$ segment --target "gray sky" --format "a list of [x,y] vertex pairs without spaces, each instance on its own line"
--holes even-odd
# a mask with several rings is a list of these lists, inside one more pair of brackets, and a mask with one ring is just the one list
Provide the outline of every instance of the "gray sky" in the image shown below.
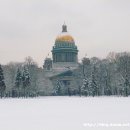
[[41,67],[44,59],[51,50],[54,44],[56,36],[61,32],[61,27],[64,22],[65,21],[68,26],[68,31],[74,38],[79,50],[79,60],[87,53],[88,57],[97,56],[102,58],[106,57],[109,52],[114,51],[118,52],[121,51],[130,51],[130,0],[0,0],[0,61],[3,65],[11,61],[23,61],[26,56],[31,56]]

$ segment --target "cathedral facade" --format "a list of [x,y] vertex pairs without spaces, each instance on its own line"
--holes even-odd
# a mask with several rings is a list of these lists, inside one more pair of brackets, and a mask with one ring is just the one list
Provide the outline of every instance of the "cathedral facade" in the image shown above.
[[56,39],[53,47],[52,48],[52,60],[51,58],[47,58],[44,60],[43,71],[45,79],[46,84],[49,84],[48,87],[52,87],[54,91],[53,92],[58,88],[56,87],[60,87],[61,95],[68,94],[69,91],[77,91],[77,84],[75,80],[76,80],[73,74],[73,73],[78,67],[78,49],[76,45],[73,37],[69,34],[67,30],[67,26],[64,24],[62,27],[62,31],[60,35],[58,35]]

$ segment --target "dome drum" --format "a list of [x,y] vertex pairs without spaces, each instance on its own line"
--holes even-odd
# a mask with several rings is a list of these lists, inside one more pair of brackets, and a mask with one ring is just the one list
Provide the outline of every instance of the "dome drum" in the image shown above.
[[77,54],[76,53],[68,52],[63,52],[61,53],[53,53],[53,63],[60,62],[73,62],[77,63]]

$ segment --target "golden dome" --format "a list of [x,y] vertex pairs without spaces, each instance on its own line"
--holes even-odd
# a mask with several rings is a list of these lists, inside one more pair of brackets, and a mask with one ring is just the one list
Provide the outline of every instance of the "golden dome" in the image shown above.
[[56,41],[63,42],[61,41],[68,42],[74,42],[74,41],[73,37],[68,34],[64,35],[61,35],[56,38]]
[[63,44],[67,43],[68,46],[68,43],[72,43],[75,44],[73,37],[67,32],[67,26],[64,24],[62,27],[62,31],[60,35],[58,35],[55,41],[56,45],[58,43],[59,46],[59,42],[61,44]]

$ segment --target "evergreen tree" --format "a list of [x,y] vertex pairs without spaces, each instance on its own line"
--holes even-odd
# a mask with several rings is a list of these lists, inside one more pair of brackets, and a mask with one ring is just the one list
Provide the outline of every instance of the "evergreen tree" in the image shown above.
[[89,75],[91,70],[90,69],[90,59],[85,57],[82,59],[82,69],[83,79],[81,87],[81,94],[87,96],[89,95]]
[[24,68],[22,78],[23,87],[24,91],[24,96],[26,96],[26,91],[27,87],[29,87],[31,82],[30,81],[30,75],[28,70],[25,66]]
[[22,84],[22,74],[19,68],[18,68],[15,80],[15,88],[18,89],[18,98],[20,94],[20,88]]
[[89,84],[89,91],[91,96],[94,96],[99,95],[99,90],[97,80],[97,71],[95,66],[94,64],[93,69],[91,73],[91,80]]
[[0,66],[0,87],[1,99],[3,97],[6,87],[4,80],[3,70],[1,64]]
[[57,80],[56,84],[55,93],[57,95],[61,95],[61,88],[62,84],[61,81]]
[[91,78],[88,84],[88,95],[91,96],[93,95],[93,88],[92,84],[92,80]]
[[91,83],[92,91],[92,96],[94,96],[98,95],[98,87],[96,79],[94,73],[92,73],[92,79]]
[[81,88],[81,91],[82,95],[88,96],[89,92],[89,83],[86,77],[84,80],[83,78],[83,84]]
[[18,68],[15,81],[15,87],[19,89],[22,83],[22,74],[20,70],[18,69],[20,68]]

